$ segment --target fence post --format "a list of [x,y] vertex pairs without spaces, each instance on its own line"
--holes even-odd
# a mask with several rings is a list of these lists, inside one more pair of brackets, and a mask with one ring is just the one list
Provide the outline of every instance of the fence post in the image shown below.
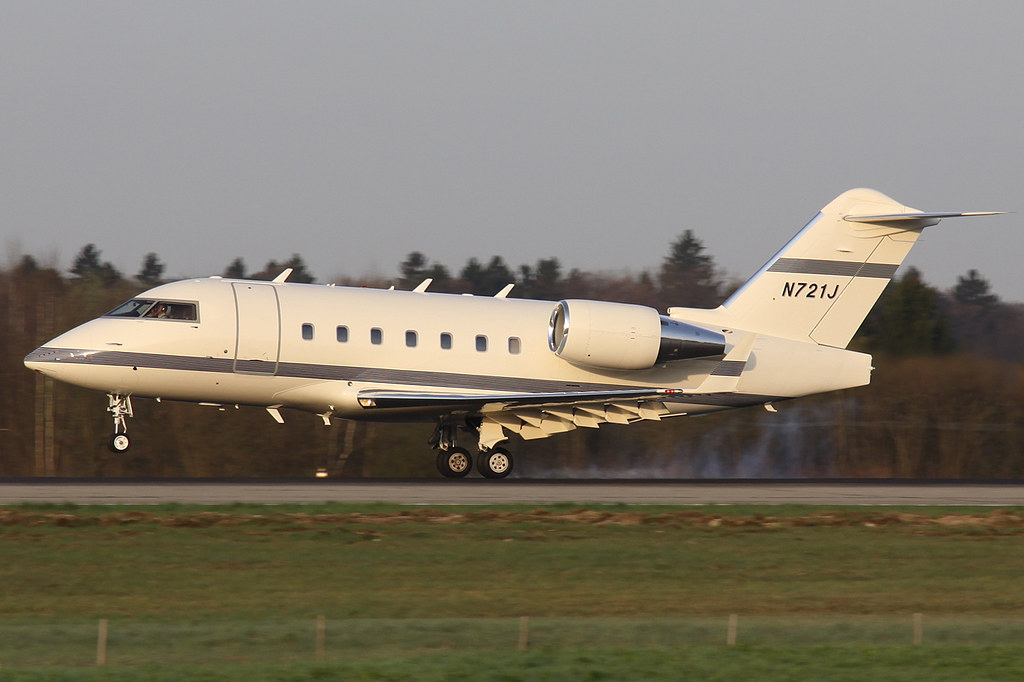
[[100,666],[106,664],[107,652],[108,619],[103,618],[99,620],[97,646],[96,665]]
[[318,615],[316,622],[316,633],[315,656],[316,660],[323,660],[325,656],[325,615]]
[[528,616],[521,616],[519,620],[519,633],[518,650],[525,650],[528,648],[529,636],[529,620]]
[[727,635],[727,645],[732,646],[736,644],[738,620],[738,614],[731,614],[729,617]]
[[916,646],[922,644],[923,638],[923,615],[920,613],[915,613],[913,617],[913,642]]

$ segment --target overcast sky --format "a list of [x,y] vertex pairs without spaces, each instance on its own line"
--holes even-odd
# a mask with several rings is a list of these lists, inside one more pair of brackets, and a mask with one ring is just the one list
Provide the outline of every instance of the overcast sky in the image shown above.
[[0,226],[7,254],[30,253],[66,268],[89,241],[126,274],[138,273],[145,252],[157,252],[171,277],[218,274],[239,255],[252,271],[298,252],[321,282],[339,275],[394,275],[406,254],[415,249],[457,272],[469,258],[502,255],[511,266],[556,256],[567,269],[618,271],[658,267],[671,240],[690,227],[728,274],[745,279],[830,200],[849,187],[870,186],[921,210],[1011,210],[1015,215],[947,221],[928,231],[909,258],[935,286],[949,287],[971,267],[979,270],[1003,299],[1024,302],[1020,257],[1024,250],[1024,2],[649,2],[543,1],[193,2],[0,0]]

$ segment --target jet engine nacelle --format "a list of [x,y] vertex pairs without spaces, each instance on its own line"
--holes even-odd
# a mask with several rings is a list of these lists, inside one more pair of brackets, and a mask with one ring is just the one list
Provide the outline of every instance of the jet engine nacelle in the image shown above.
[[551,350],[562,359],[581,365],[610,369],[647,369],[668,361],[718,356],[725,353],[725,335],[660,315],[657,310],[645,306],[582,300],[563,300],[557,304],[550,318],[548,338]]

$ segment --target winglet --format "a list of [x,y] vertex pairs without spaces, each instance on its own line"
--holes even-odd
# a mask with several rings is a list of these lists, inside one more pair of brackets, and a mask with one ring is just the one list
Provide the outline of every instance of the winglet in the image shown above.
[[432,278],[427,278],[412,290],[416,293],[425,293],[428,287],[429,287],[433,280]]
[[287,279],[293,272],[293,268],[287,268],[271,281],[277,283],[284,283]]

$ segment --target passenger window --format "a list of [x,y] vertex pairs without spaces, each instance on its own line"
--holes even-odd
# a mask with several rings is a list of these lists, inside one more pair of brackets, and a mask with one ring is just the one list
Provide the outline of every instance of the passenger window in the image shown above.
[[349,331],[347,326],[338,326],[336,329],[336,338],[339,343],[346,343],[348,340],[348,333]]
[[521,340],[517,337],[509,337],[508,342],[508,352],[511,354],[516,355],[520,354],[521,350]]
[[370,331],[370,335],[371,343],[375,345],[381,345],[383,341],[383,330],[380,328],[372,328]]
[[417,343],[417,332],[413,330],[407,330],[405,334],[405,342],[406,346],[411,348],[416,347]]
[[475,340],[476,350],[480,352],[484,352],[487,351],[487,337],[483,335],[478,335]]
[[303,323],[301,327],[301,335],[304,340],[312,340],[314,337],[314,328],[312,324],[308,323]]
[[440,347],[445,350],[449,350],[452,349],[453,338],[451,333],[443,332],[440,336]]

